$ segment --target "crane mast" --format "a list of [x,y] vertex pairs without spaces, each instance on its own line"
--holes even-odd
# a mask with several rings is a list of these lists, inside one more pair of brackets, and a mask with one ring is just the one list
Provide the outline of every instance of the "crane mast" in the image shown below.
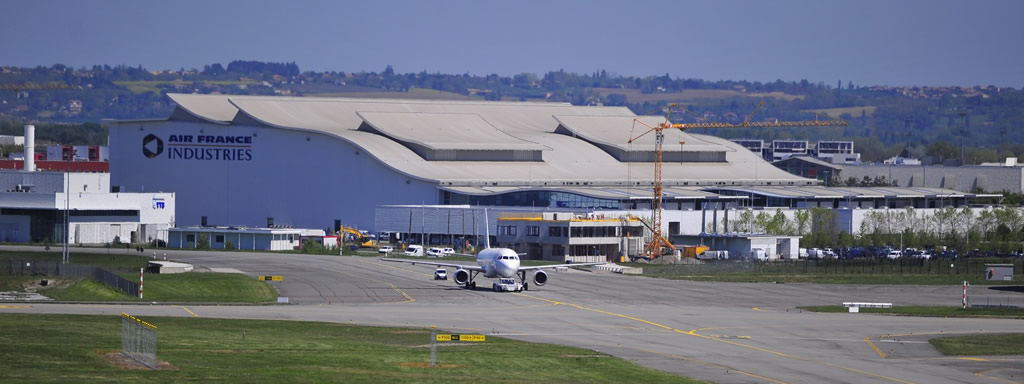
[[[794,121],[774,121],[752,122],[753,115],[765,104],[762,100],[741,124],[734,124],[723,122],[671,123],[672,110],[680,106],[676,104],[670,104],[667,111],[665,121],[653,126],[645,123],[638,118],[634,118],[634,129],[638,122],[649,129],[629,139],[628,143],[632,143],[653,131],[655,140],[654,153],[654,183],[652,205],[652,239],[645,247],[644,254],[649,260],[653,260],[661,255],[664,246],[675,248],[662,234],[663,186],[662,181],[663,143],[665,138],[664,131],[668,129],[677,129],[684,133],[689,128],[723,128],[778,127],[809,127],[846,126],[847,122],[843,120],[818,120],[816,115],[816,120]],[[680,141],[680,145],[686,144],[684,141]]]

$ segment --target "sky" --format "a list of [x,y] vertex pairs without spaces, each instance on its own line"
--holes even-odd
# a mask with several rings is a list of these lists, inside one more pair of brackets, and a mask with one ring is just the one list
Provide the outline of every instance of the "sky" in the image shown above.
[[390,64],[397,73],[418,72],[507,76],[527,72],[538,74],[560,70],[587,74],[602,70],[622,76],[669,76],[710,80],[787,81],[807,80],[826,84],[948,86],[989,85],[1024,88],[1024,0],[951,1],[947,0],[767,1],[548,0],[544,1],[438,0],[431,1],[227,0],[186,0],[164,1],[134,0],[3,0],[0,4],[0,65],[26,67],[62,64],[78,68],[99,64],[141,66],[151,70],[193,68],[239,60],[297,63],[302,71],[381,72]]

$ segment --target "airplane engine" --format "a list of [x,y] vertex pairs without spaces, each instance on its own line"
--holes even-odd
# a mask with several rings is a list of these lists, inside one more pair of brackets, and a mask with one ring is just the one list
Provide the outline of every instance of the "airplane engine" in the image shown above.
[[546,284],[548,280],[548,277],[546,273],[542,270],[537,270],[533,275],[533,281],[536,286],[542,286]]
[[454,272],[454,282],[458,285],[464,285],[469,279],[469,272],[463,269],[459,269]]

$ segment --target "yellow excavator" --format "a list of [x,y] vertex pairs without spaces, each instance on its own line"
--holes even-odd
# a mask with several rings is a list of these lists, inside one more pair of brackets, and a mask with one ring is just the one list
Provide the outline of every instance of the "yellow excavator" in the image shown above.
[[366,231],[362,231],[355,228],[342,226],[341,229],[342,242],[352,242],[363,248],[376,248],[378,244],[375,235],[371,234]]

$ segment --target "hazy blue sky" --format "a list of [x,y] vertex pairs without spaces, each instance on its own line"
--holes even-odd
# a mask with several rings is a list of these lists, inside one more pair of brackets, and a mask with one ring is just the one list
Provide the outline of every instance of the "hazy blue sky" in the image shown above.
[[389,64],[398,72],[429,72],[513,75],[522,72],[544,73],[553,70],[588,73],[603,69],[614,74],[643,76],[669,73],[672,77],[764,81],[805,79],[830,83],[853,81],[856,85],[990,85],[1024,87],[1024,1],[901,1],[625,1],[621,0],[549,1],[259,1],[198,0],[150,1],[90,1],[4,0],[0,2],[0,65],[27,66],[64,64],[76,67],[104,64],[141,65],[149,69],[201,68],[207,64],[240,59],[297,63],[302,70],[381,71]]

